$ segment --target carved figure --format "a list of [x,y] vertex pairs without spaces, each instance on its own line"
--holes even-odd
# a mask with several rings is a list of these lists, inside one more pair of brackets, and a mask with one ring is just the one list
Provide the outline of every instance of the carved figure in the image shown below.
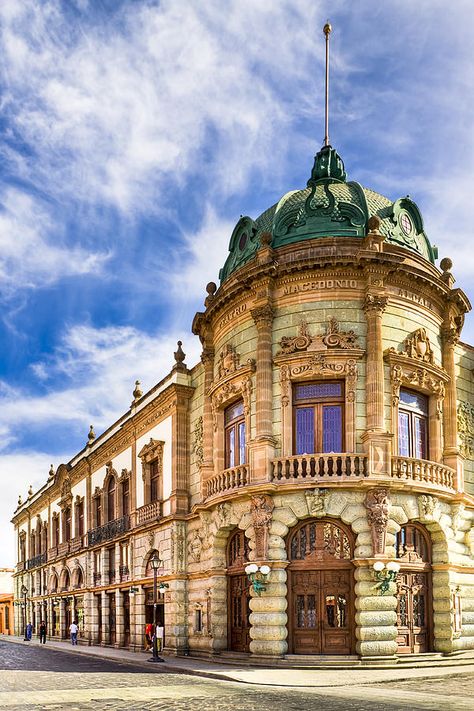
[[274,506],[273,499],[265,494],[252,497],[251,512],[252,520],[255,536],[255,555],[257,559],[266,559],[268,551],[268,534]]
[[423,494],[417,497],[419,510],[420,518],[431,520],[435,517],[435,514],[439,506],[437,499],[430,495]]
[[311,491],[305,491],[305,496],[308,508],[308,512],[311,516],[320,517],[324,516],[326,513],[327,498],[328,494],[327,490],[323,489],[318,489]]
[[365,503],[367,510],[367,516],[371,526],[373,547],[373,551],[374,555],[384,555],[385,551],[385,542],[390,506],[389,489],[379,488],[367,492]]

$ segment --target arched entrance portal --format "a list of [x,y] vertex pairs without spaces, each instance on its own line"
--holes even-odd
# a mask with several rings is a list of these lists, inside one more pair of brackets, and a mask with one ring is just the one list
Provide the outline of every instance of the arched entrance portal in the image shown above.
[[249,559],[248,541],[245,536],[244,531],[238,530],[231,534],[227,547],[228,615],[228,648],[233,651],[242,652],[249,652],[250,638],[250,625],[249,621],[250,613],[250,596],[248,580],[244,568]]
[[430,651],[432,642],[431,630],[432,626],[431,559],[431,548],[429,536],[420,524],[407,524],[401,528],[396,539],[396,554],[401,566],[397,579],[397,621],[398,633],[397,637],[398,653],[420,653]]
[[350,530],[343,525],[327,519],[304,521],[292,531],[288,541],[288,558],[290,562],[288,569],[289,611],[289,652],[296,654],[321,654],[328,655],[352,653],[354,646],[353,577],[353,536]]

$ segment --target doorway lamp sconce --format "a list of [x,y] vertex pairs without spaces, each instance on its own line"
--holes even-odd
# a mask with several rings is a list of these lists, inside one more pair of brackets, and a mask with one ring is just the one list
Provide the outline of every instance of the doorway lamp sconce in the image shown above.
[[266,591],[266,584],[268,576],[270,573],[270,567],[266,564],[259,566],[255,563],[250,563],[245,566],[245,571],[255,593],[260,596],[262,591]]
[[163,595],[165,590],[170,588],[168,583],[160,582],[158,585],[158,591],[160,595]]
[[131,588],[130,586],[129,593],[132,597],[133,596],[138,593],[139,593],[139,588],[134,586],[132,586]]
[[382,561],[376,561],[373,565],[374,578],[377,582],[375,587],[379,590],[381,594],[385,594],[389,589],[390,583],[394,582],[400,569],[400,564],[396,561],[391,561],[386,564]]

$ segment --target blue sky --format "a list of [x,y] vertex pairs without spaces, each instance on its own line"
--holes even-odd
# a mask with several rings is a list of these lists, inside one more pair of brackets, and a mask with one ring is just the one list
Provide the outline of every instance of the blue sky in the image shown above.
[[[349,177],[394,199],[409,193],[421,209],[428,235],[442,256],[452,257],[457,284],[473,299],[472,196],[474,192],[474,57],[474,15],[471,0],[389,0],[310,0],[123,0],[2,0],[0,7],[1,38],[0,69],[0,469],[3,495],[0,504],[0,566],[14,563],[10,518],[20,492],[24,498],[30,482],[36,490],[46,479],[50,464],[67,461],[84,445],[91,422],[99,433],[129,407],[135,378],[146,391],[170,369],[177,338],[182,338],[189,366],[199,357],[199,344],[189,331],[194,312],[201,309],[207,281],[217,280],[233,227],[242,213],[255,217],[289,190],[304,187],[324,135],[324,40],[321,29],[328,16],[333,24],[330,138],[344,159]],[[463,339],[474,343],[474,317],[468,318]]]

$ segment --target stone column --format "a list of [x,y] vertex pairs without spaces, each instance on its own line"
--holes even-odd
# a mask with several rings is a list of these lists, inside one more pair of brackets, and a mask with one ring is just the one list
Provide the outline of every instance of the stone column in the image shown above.
[[165,608],[164,612],[165,626],[165,651],[171,654],[178,654],[187,652],[188,648],[187,591],[187,581],[183,578],[178,578],[169,582],[170,589],[165,592],[164,599]]
[[84,595],[84,629],[85,639],[90,646],[96,638],[96,630],[97,622],[96,613],[94,609],[94,595],[90,592],[86,592]]
[[138,592],[130,596],[130,648],[134,651],[140,651],[144,649],[145,617],[145,592],[142,586],[140,587]]
[[227,577],[225,573],[211,573],[208,580],[210,595],[207,599],[206,620],[206,631],[210,638],[211,648],[212,652],[216,654],[220,652],[228,649],[228,617]]
[[455,348],[459,340],[460,330],[452,319],[447,317],[441,329],[442,345],[442,360],[443,366],[450,378],[446,386],[445,396],[443,402],[443,422],[444,440],[443,461],[445,465],[450,467],[456,471],[456,491],[463,492],[464,488],[463,459],[458,449],[457,434],[457,404],[456,381]]
[[267,657],[282,657],[286,652],[288,647],[286,639],[287,635],[287,573],[285,569],[273,567],[270,574],[266,589],[259,598],[251,588],[251,594],[250,607],[251,611],[250,620],[251,625],[250,632],[250,650],[252,654]]
[[181,385],[176,385],[176,402],[175,409],[172,415],[172,488],[170,498],[171,513],[187,513],[189,506],[188,481],[188,450],[189,430],[188,426],[189,416],[189,401],[194,389]]
[[53,611],[52,613],[53,609],[52,599],[48,597],[47,602],[47,633],[48,637],[52,637],[54,632],[53,627],[52,629]]
[[384,372],[382,326],[382,319],[387,303],[387,297],[379,294],[368,292],[363,307],[366,314],[367,323],[366,366],[366,407],[367,429],[361,438],[365,445],[369,461],[369,474],[376,475],[388,475],[390,471],[391,443],[391,435],[386,433],[384,411]]
[[207,480],[213,476],[214,472],[213,449],[213,435],[214,429],[211,398],[208,393],[213,381],[214,361],[214,349],[204,347],[202,352],[201,359],[204,369],[204,390],[203,413],[203,462],[201,468],[201,495],[204,500],[207,495]]
[[115,592],[116,608],[116,640],[115,647],[123,647],[125,644],[124,623],[124,619],[123,600],[124,599],[123,592],[117,588]]
[[64,598],[60,598],[59,607],[59,619],[60,639],[64,639],[68,637],[68,632],[66,629],[66,613],[65,606],[66,608],[66,603]]
[[106,592],[102,590],[101,595],[102,624],[102,637],[101,646],[105,646],[109,643],[110,637],[109,610],[109,598]]
[[[272,306],[268,303],[252,309],[251,314],[257,329],[256,388],[256,437],[249,443],[250,466],[250,482],[265,481],[269,480],[270,460],[275,456],[275,443],[272,424],[273,416],[273,392],[272,329],[274,313]],[[249,441],[251,432],[246,435]]]
[[356,568],[355,575],[356,583],[355,587],[356,599],[355,603],[356,609],[356,652],[365,658],[394,656],[397,651],[397,644],[396,640],[397,634],[397,612],[396,583],[390,583],[389,594],[383,594],[378,593],[371,568],[361,566]]

